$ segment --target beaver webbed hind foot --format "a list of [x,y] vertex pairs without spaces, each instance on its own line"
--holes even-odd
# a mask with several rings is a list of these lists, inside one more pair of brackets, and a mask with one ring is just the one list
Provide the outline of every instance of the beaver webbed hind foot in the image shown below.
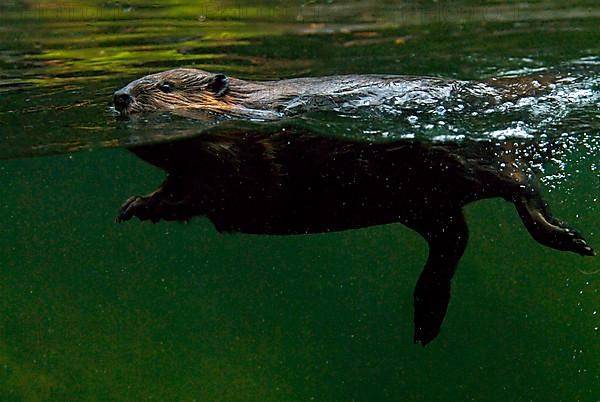
[[407,225],[416,230],[427,240],[429,247],[429,255],[425,266],[417,282],[414,293],[414,343],[420,343],[424,346],[436,338],[440,331],[449,304],[452,278],[455,272],[457,265],[465,250],[468,239],[468,229],[461,210],[447,213],[434,218],[430,217],[426,213],[416,222],[411,222]]
[[539,243],[558,250],[575,252],[583,256],[592,256],[596,255],[595,251],[589,246],[581,234],[567,224],[553,217],[550,212],[549,206],[537,193],[515,200],[515,205],[522,220],[531,236]]

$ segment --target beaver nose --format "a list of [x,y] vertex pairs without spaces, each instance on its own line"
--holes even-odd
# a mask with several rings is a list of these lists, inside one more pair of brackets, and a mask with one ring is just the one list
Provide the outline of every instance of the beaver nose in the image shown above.
[[122,90],[119,90],[114,93],[113,97],[113,101],[115,108],[119,111],[121,111],[126,110],[133,101],[133,99],[131,95],[130,95],[126,92]]

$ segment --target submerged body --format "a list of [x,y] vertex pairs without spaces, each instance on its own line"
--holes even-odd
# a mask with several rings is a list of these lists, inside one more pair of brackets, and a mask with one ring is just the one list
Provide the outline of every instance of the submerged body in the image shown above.
[[[254,132],[235,132],[201,136],[167,143],[130,147],[131,151],[146,161],[167,171],[167,178],[158,190],[147,196],[130,198],[121,209],[117,220],[124,221],[136,216],[143,220],[188,220],[195,216],[207,216],[218,230],[260,234],[304,234],[344,230],[396,222],[404,224],[420,233],[429,243],[429,257],[415,289],[415,341],[426,344],[437,336],[448,306],[452,276],[467,244],[468,231],[462,212],[463,206],[479,199],[501,197],[514,204],[527,229],[538,242],[555,249],[571,251],[584,255],[594,254],[581,235],[553,217],[531,178],[529,169],[513,157],[510,148],[487,143],[439,144],[410,140],[377,143],[319,136],[290,127],[273,134]],[[215,106],[229,94],[231,100],[240,99],[243,85],[239,84],[233,95],[227,77],[186,69],[180,75],[188,81],[191,73],[200,86],[189,94],[181,82],[173,82],[178,73],[173,71],[140,79],[115,94],[115,106],[128,114],[141,110],[155,110],[177,92],[177,102],[189,102],[188,95]],[[275,113],[298,98],[296,87],[285,81],[268,103],[260,103],[252,84],[244,95],[254,100],[254,109]],[[377,79],[378,75],[356,78],[353,88]],[[330,85],[337,90],[330,94],[334,100],[344,84],[339,81]],[[239,100],[236,113],[251,106],[250,102]],[[223,102],[221,113],[232,109],[227,102]],[[393,85],[401,85],[403,79],[395,76]],[[410,78],[406,85],[413,86],[418,79]],[[390,83],[384,79],[379,85],[386,87]],[[116,100],[126,96],[132,97],[130,101]],[[315,88],[323,88],[321,78]],[[448,80],[447,85],[460,87]],[[305,80],[305,90],[311,89]],[[164,95],[157,98],[156,90]],[[314,99],[323,98],[319,92]]]

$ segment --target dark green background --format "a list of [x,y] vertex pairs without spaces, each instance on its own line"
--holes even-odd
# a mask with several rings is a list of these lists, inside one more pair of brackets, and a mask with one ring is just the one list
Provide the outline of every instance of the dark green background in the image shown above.
[[[129,195],[152,191],[164,175],[120,148],[99,149],[131,134],[116,123],[107,108],[112,91],[142,74],[181,65],[221,71],[238,77],[262,79],[345,73],[397,73],[478,79],[530,68],[554,68],[581,58],[598,62],[600,9],[593,1],[512,3],[489,2],[393,2],[295,3],[222,2],[202,3],[164,2],[154,6],[141,3],[69,3],[68,10],[54,15],[52,2],[22,2],[0,9],[0,180],[3,190],[0,205],[0,400],[187,400],[448,401],[471,400],[597,401],[600,397],[599,296],[599,261],[541,247],[528,236],[512,206],[500,200],[481,201],[465,209],[472,237],[455,279],[452,303],[440,337],[425,348],[412,344],[412,291],[428,251],[422,238],[399,224],[325,235],[280,237],[218,234],[209,222],[199,217],[188,224],[113,223],[117,208]],[[561,182],[546,178],[546,195],[557,215],[580,229],[593,246],[600,247],[597,158],[598,109],[581,116],[583,141],[572,151]]]

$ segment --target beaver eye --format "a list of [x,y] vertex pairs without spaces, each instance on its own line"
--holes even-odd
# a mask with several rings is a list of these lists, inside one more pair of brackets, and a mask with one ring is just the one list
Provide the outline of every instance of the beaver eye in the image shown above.
[[175,88],[175,84],[169,81],[164,81],[159,85],[159,89],[163,92],[165,93],[169,93],[173,91]]

